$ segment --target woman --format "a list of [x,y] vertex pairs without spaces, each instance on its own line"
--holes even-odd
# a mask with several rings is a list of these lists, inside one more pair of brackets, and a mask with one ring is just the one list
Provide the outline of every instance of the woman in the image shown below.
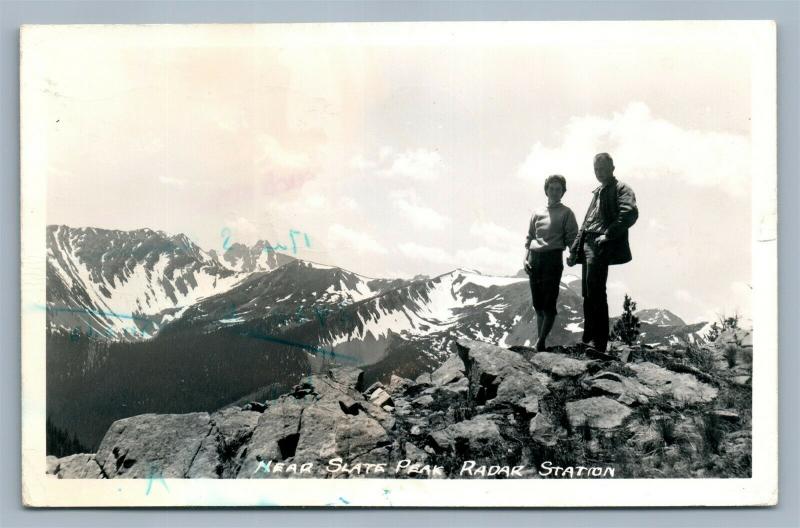
[[533,306],[537,316],[537,334],[536,351],[546,351],[546,339],[552,328],[557,312],[556,307],[563,268],[563,250],[570,247],[578,232],[578,226],[574,213],[560,201],[566,190],[566,179],[560,175],[550,175],[545,181],[544,189],[548,200],[547,206],[536,210],[531,219],[525,245],[527,254],[524,265],[526,271],[529,275]]

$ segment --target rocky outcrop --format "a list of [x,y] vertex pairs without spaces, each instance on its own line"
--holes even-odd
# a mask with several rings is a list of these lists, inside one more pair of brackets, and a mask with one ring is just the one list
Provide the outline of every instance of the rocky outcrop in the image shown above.
[[[749,407],[725,408],[714,402],[720,391],[726,391],[726,405],[747,390],[732,382],[720,381],[717,372],[678,362],[686,354],[642,350],[652,361],[638,359],[630,363],[585,358],[579,349],[559,349],[555,352],[513,351],[488,343],[460,338],[456,353],[434,370],[413,380],[392,375],[387,384],[378,381],[365,388],[363,372],[351,367],[336,368],[307,377],[286,394],[274,399],[216,411],[174,415],[139,415],[114,422],[103,439],[97,453],[47,459],[47,473],[60,478],[367,478],[457,478],[463,461],[485,466],[524,465],[524,477],[536,477],[535,465],[554,457],[562,463],[584,464],[602,462],[619,468],[623,475],[638,475],[624,460],[652,466],[657,473],[668,463],[677,476],[698,471],[703,456],[724,456],[747,460],[750,437],[741,430],[749,418]],[[416,470],[391,472],[415,464]],[[678,365],[681,371],[670,370],[669,365]],[[373,470],[383,464],[384,473]]]
[[627,366],[634,371],[638,380],[658,393],[671,399],[679,406],[701,402],[709,402],[717,396],[717,389],[710,385],[700,382],[693,374],[677,373],[649,362],[631,364]]
[[632,412],[629,407],[607,397],[601,396],[566,403],[567,413],[570,423],[574,427],[584,425],[596,428],[608,429],[620,426],[623,422]]

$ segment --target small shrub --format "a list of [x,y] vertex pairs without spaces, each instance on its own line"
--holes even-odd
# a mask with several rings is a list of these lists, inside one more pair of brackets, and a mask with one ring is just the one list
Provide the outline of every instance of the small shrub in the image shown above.
[[730,343],[725,346],[723,350],[723,354],[727,362],[729,368],[734,368],[736,365],[739,348],[736,344]]
[[615,322],[610,338],[613,341],[620,341],[628,345],[633,345],[637,340],[640,330],[640,323],[638,317],[634,315],[637,305],[626,293],[624,300],[623,307],[623,312],[619,319]]
[[583,440],[587,442],[592,440],[592,430],[590,426],[586,422],[582,422],[577,426],[576,431]]
[[707,372],[712,372],[716,370],[716,364],[713,352],[704,347],[692,344],[687,349],[686,359],[692,364],[702,371]]
[[704,449],[707,454],[719,454],[719,449],[724,433],[720,418],[713,414],[705,414],[703,417],[702,427],[701,427],[704,444]]
[[675,433],[675,425],[674,421],[670,418],[665,418],[660,419],[656,422],[656,426],[659,433],[663,440],[666,445],[672,445],[675,441],[676,438]]

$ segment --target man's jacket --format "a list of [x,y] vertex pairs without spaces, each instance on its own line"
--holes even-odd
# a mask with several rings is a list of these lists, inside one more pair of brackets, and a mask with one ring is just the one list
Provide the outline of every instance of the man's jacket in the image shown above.
[[[587,218],[589,213],[595,207],[595,201],[600,200],[600,207],[599,211],[602,225],[606,227],[604,233],[608,241],[600,245],[601,249],[601,256],[606,258],[611,265],[627,263],[632,260],[632,256],[628,238],[628,229],[638,220],[638,210],[634,193],[630,187],[614,178],[609,184],[596,189],[591,203],[587,211]],[[585,256],[583,250],[583,243],[585,236],[586,218],[578,235],[570,248],[570,252],[577,256],[577,263],[585,263]]]

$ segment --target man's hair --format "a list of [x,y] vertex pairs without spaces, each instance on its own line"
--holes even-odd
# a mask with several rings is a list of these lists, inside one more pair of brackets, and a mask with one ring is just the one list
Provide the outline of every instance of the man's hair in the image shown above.
[[556,182],[561,184],[564,193],[566,192],[567,188],[566,184],[566,180],[564,176],[556,174],[547,177],[545,181],[544,186],[545,194],[547,193],[547,189],[549,184]]
[[612,157],[607,153],[603,152],[596,155],[595,154],[594,161],[595,163],[600,160],[603,160],[609,164],[614,169],[614,165]]

